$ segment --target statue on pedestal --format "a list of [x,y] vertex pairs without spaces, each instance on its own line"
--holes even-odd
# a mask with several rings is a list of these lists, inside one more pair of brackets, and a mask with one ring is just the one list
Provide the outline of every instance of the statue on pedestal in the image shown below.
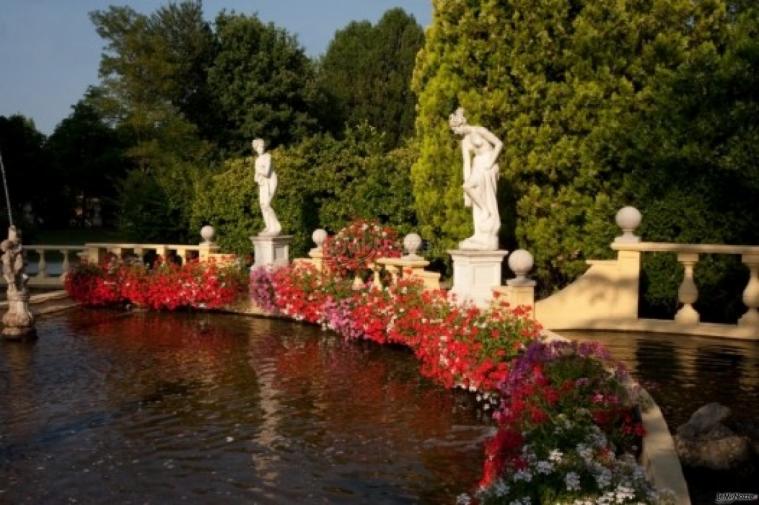
[[499,173],[499,167],[496,161],[503,147],[502,141],[484,127],[471,125],[467,123],[463,108],[459,107],[449,118],[449,125],[454,133],[463,136],[461,145],[463,156],[464,182],[463,186],[465,207],[472,207],[474,227],[474,234],[460,243],[459,247],[464,250],[480,250],[489,251],[498,249],[498,234],[501,223],[498,209],[497,194],[497,184]]
[[265,228],[257,235],[262,236],[276,236],[280,234],[282,228],[271,205],[272,200],[277,188],[278,182],[277,175],[273,168],[272,161],[270,153],[265,153],[265,144],[263,139],[258,138],[252,141],[252,148],[258,155],[255,160],[255,179],[259,186],[259,201],[264,222]]
[[2,331],[3,336],[10,339],[19,339],[34,335],[34,318],[28,306],[29,296],[27,285],[29,279],[25,272],[25,263],[21,239],[15,227],[11,225],[8,232],[8,238],[0,243],[2,270],[3,276],[7,284],[7,296],[9,307],[2,319],[4,327]]

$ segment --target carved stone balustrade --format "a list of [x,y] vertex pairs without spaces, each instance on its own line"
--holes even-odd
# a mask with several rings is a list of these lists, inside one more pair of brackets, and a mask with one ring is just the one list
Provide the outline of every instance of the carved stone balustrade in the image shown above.
[[70,269],[72,259],[76,259],[84,251],[84,246],[68,245],[31,245],[23,247],[26,253],[26,260],[28,265],[27,272],[29,276],[29,287],[62,287],[66,276]]
[[[609,247],[618,253],[616,260],[587,260],[590,268],[570,285],[535,304],[535,318],[547,328],[553,330],[600,330],[654,332],[759,340],[759,246],[714,244],[685,244],[641,241],[633,232],[640,223],[642,217],[634,208],[628,207],[618,213],[617,222],[624,232]],[[739,255],[750,272],[742,299],[748,310],[735,324],[703,323],[694,305],[698,299],[696,266],[702,254]],[[683,277],[678,292],[678,300],[681,305],[673,320],[640,318],[638,313],[641,258],[642,253],[673,253],[683,266]]]
[[380,265],[390,274],[391,282],[396,283],[400,278],[414,277],[422,280],[425,289],[432,290],[440,289],[440,273],[424,270],[430,263],[422,257],[417,254],[423,240],[416,233],[410,233],[404,239],[404,247],[407,254],[399,258],[379,258],[376,263]]

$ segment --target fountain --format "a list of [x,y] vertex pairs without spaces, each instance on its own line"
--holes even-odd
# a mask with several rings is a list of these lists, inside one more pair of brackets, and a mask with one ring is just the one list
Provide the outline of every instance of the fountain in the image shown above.
[[0,243],[2,273],[7,285],[8,310],[2,319],[4,327],[2,333],[4,338],[10,340],[23,340],[33,338],[37,335],[34,324],[34,318],[29,308],[29,293],[27,285],[29,278],[25,272],[24,252],[20,233],[14,226],[4,164],[0,152],[0,170],[2,174],[8,213],[9,226],[7,238]]

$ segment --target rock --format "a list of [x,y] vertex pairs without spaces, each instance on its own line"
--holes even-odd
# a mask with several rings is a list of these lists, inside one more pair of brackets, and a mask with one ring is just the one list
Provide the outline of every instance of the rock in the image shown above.
[[715,470],[726,470],[734,468],[749,459],[752,451],[750,438],[737,434],[722,423],[730,416],[731,412],[729,408],[717,403],[710,403],[698,409],[691,417],[687,423],[678,427],[677,434],[674,438],[676,449],[683,464],[694,467],[703,467]]
[[715,402],[700,407],[696,412],[694,412],[687,423],[678,427],[677,432],[678,436],[692,439],[709,432],[716,426],[720,424],[731,415],[731,410],[727,407]]
[[690,439],[679,436],[674,436],[675,446],[682,463],[687,466],[708,468],[714,470],[724,470],[733,469],[749,459],[751,453],[751,449],[748,437],[736,435],[728,428],[720,425],[715,431],[719,430],[719,436],[715,432],[710,439]]
[[755,455],[759,456],[759,422],[755,421],[743,421],[735,423],[734,429],[737,433],[745,436],[750,439],[750,443],[755,454]]

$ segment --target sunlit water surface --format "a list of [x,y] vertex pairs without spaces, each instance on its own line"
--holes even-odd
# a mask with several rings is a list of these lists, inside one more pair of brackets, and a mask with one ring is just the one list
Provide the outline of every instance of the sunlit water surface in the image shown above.
[[404,349],[346,342],[312,327],[288,322],[223,315],[155,314],[76,310],[41,320],[38,324],[39,339],[35,344],[0,344],[0,503],[109,503],[113,504],[220,503],[296,504],[341,503],[401,504],[406,503],[452,504],[459,493],[471,490],[478,480],[482,461],[482,442],[492,428],[479,417],[469,394],[448,391],[420,377],[414,356]]

